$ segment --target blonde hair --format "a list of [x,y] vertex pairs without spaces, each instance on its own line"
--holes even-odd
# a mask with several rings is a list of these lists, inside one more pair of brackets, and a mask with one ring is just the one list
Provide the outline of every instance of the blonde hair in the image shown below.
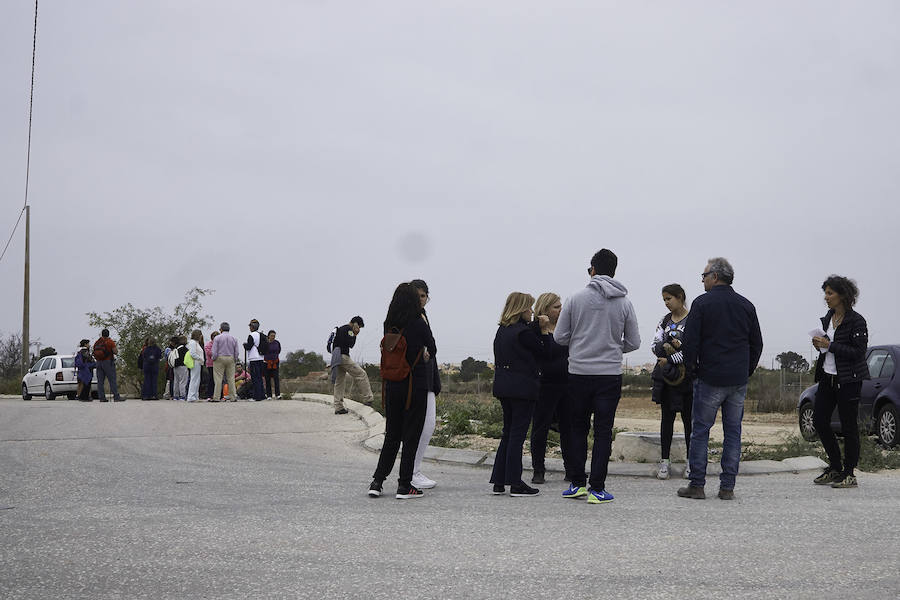
[[534,297],[529,294],[520,292],[512,292],[508,296],[499,321],[499,326],[509,326],[519,321],[522,313],[529,309],[534,303]]
[[560,301],[560,296],[551,292],[543,293],[537,298],[535,305],[535,315],[538,316],[542,315],[549,316],[547,310],[556,303]]

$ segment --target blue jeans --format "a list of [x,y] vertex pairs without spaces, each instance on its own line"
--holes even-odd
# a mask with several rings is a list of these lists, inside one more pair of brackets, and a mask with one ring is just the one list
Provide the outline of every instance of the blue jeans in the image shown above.
[[720,488],[730,490],[734,488],[739,466],[741,450],[741,428],[747,385],[717,387],[705,383],[698,378],[694,384],[692,428],[689,459],[690,467],[690,486],[705,487],[708,450],[709,430],[715,423],[718,410],[721,406],[724,437],[721,464]]

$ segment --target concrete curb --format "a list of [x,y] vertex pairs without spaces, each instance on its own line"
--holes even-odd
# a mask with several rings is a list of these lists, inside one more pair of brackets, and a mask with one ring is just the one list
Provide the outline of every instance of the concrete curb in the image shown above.
[[[796,473],[823,469],[828,464],[813,455],[785,459],[781,461],[767,460],[744,461],[740,463],[740,476],[765,475],[777,473]],[[424,458],[432,462],[473,466],[493,467],[495,453],[455,448],[428,446]],[[344,404],[350,413],[363,421],[369,429],[368,436],[362,443],[363,447],[372,452],[380,452],[384,440],[385,424],[384,419],[379,413],[368,406],[345,398]],[[648,462],[643,463],[616,461],[609,463],[609,475],[656,478],[656,464]],[[325,394],[295,394],[292,399],[329,405],[333,404],[333,397]],[[547,472],[564,473],[563,460],[549,457],[545,462]],[[685,463],[674,463],[670,471],[673,477],[682,477],[685,469]],[[709,463],[707,467],[707,476],[713,476],[720,474],[721,470],[719,463]],[[523,465],[526,470],[531,470],[529,466]]]

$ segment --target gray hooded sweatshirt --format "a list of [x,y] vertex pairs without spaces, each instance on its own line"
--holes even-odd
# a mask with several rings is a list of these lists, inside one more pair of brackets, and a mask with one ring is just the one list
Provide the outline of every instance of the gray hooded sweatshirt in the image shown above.
[[569,346],[568,373],[580,375],[621,375],[623,354],[636,350],[641,345],[636,316],[630,300],[626,297],[627,289],[618,281],[608,276],[595,275],[584,289],[576,293],[564,302],[554,334],[554,339],[558,344]]

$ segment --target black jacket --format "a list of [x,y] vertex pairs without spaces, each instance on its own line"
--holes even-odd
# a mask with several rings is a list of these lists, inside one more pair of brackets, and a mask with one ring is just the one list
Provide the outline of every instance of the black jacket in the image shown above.
[[333,342],[333,347],[340,347],[342,355],[346,355],[349,356],[349,350],[354,347],[356,340],[356,335],[350,335],[351,329],[351,325],[349,324],[338,327]]
[[[437,360],[433,351],[431,357],[431,361],[432,370],[429,382],[428,391],[432,392],[437,396],[442,391],[442,384],[440,378],[440,373]],[[430,322],[424,309],[423,309],[422,313],[426,323],[428,326],[429,333],[433,340],[433,333],[430,326]]]
[[507,398],[531,400],[537,400],[539,392],[539,372],[538,359],[550,359],[550,347],[547,339],[549,335],[539,335],[523,320],[511,325],[499,327],[494,341],[495,372],[493,386],[493,395],[498,398]]
[[717,285],[694,300],[686,322],[683,346],[685,365],[688,373],[695,372],[697,377],[709,385],[722,387],[744,385],[756,368],[764,345],[755,308],[750,301],[735,292],[730,285]]
[[[838,375],[838,382],[843,383],[854,383],[870,378],[866,357],[868,342],[867,324],[864,318],[852,309],[848,309],[842,322],[834,331],[829,350],[834,354]],[[816,363],[815,374],[815,382],[820,381],[825,374],[824,367],[825,353],[820,353]],[[827,314],[821,318],[823,330],[827,330],[834,311],[830,309]]]
[[[539,357],[538,364],[541,384],[566,384],[568,379],[568,346],[560,345],[554,340],[552,334],[544,338],[545,343],[548,347],[548,355]],[[537,336],[541,337],[540,326],[536,319],[529,324]]]
[[[416,318],[403,329],[403,336],[406,340],[407,345],[406,354],[406,360],[412,368],[410,376],[401,381],[385,381],[387,394],[402,393],[403,397],[407,396],[411,376],[412,380],[412,389],[421,391],[428,390],[432,387],[436,350],[436,346],[428,324],[422,318]],[[424,362],[424,353],[420,354],[425,347],[431,356],[428,362]]]

